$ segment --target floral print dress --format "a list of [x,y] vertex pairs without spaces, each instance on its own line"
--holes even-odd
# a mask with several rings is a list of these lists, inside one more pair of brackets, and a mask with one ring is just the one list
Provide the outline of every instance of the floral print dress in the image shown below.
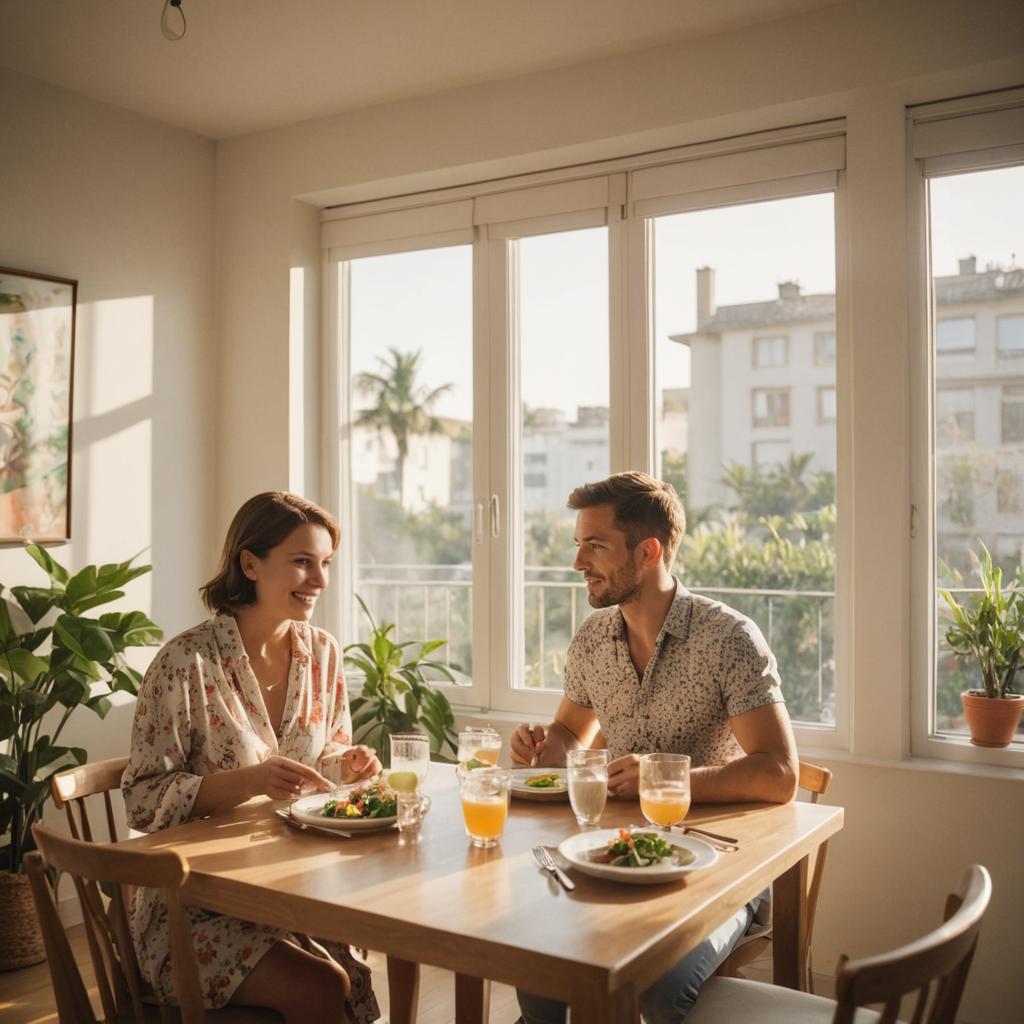
[[[204,775],[254,765],[277,753],[316,768],[332,781],[341,781],[340,755],[351,746],[351,719],[338,642],[328,633],[304,623],[291,623],[292,650],[286,702],[278,731],[270,722],[260,687],[244,649],[236,621],[229,615],[220,615],[168,641],[154,660],[140,689],[133,725],[129,762],[121,782],[130,826],[148,833],[187,822]],[[205,1006],[216,1009],[226,1004],[244,978],[276,942],[288,939],[321,956],[329,953],[348,971],[352,985],[350,1010],[357,1024],[368,1024],[380,1017],[366,968],[344,945],[315,942],[307,937],[195,908],[189,908]],[[162,1002],[174,1002],[170,972],[167,906],[156,889],[137,888],[129,904],[129,921],[141,972]]]

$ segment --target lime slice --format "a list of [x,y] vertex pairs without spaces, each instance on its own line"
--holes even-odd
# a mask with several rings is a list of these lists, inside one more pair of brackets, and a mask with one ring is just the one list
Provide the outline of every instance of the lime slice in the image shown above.
[[410,771],[396,771],[390,773],[388,777],[388,783],[392,789],[397,792],[408,793],[415,792],[418,786],[418,777],[416,772]]

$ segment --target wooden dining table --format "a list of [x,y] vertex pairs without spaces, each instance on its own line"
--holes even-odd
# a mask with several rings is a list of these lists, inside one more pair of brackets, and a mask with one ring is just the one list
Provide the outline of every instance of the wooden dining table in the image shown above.
[[[454,768],[434,763],[424,787],[433,804],[417,836],[391,830],[361,833],[350,838],[297,831],[273,813],[281,805],[258,799],[225,813],[128,841],[138,849],[174,849],[186,857],[191,870],[183,893],[186,903],[257,922],[388,954],[392,1024],[415,1021],[419,963],[436,965],[456,973],[456,1013],[459,1024],[486,1022],[490,979],[569,1003],[574,1021],[595,1024],[635,1024],[638,994],[747,902],[773,883],[773,954],[775,983],[797,988],[802,977],[808,857],[843,826],[842,808],[807,803],[695,805],[686,821],[738,839],[739,851],[722,853],[713,865],[663,885],[632,885],[591,877],[570,868],[576,890],[567,892],[536,864],[530,849],[539,844],[553,847],[580,830],[567,802],[533,802],[513,797],[501,844],[491,849],[474,848],[465,834]],[[609,800],[600,824],[605,828],[644,823],[637,800]]]

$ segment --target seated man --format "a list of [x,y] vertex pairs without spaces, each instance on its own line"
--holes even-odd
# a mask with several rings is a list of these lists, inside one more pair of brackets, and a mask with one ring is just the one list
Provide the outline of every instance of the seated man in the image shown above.
[[[747,617],[722,604],[688,592],[670,573],[685,526],[683,508],[672,486],[633,471],[575,489],[567,505],[577,511],[575,568],[584,574],[590,606],[599,610],[582,622],[566,657],[564,695],[550,727],[519,725],[510,745],[514,762],[563,766],[567,749],[605,744],[609,752],[609,794],[617,798],[637,798],[640,754],[653,751],[685,753],[692,758],[691,785],[693,802],[758,801],[788,802],[795,796],[798,774],[797,756],[774,657],[757,626]],[[764,893],[723,924],[639,998],[647,1024],[683,1021],[701,985],[717,968],[758,915],[768,909]],[[519,992],[520,1007],[526,1024],[565,1024],[565,1003]]]

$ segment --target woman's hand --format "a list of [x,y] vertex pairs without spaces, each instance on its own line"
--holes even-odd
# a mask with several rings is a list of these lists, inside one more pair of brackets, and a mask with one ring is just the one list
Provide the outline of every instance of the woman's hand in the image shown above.
[[315,792],[326,792],[333,788],[331,783],[315,769],[290,758],[273,754],[260,764],[243,770],[251,773],[252,795],[266,795],[275,800],[293,799],[299,796],[303,790]]
[[363,745],[359,745],[347,749],[337,757],[340,767],[341,776],[343,783],[348,784],[358,782],[376,775],[382,771],[382,765],[372,748]]

